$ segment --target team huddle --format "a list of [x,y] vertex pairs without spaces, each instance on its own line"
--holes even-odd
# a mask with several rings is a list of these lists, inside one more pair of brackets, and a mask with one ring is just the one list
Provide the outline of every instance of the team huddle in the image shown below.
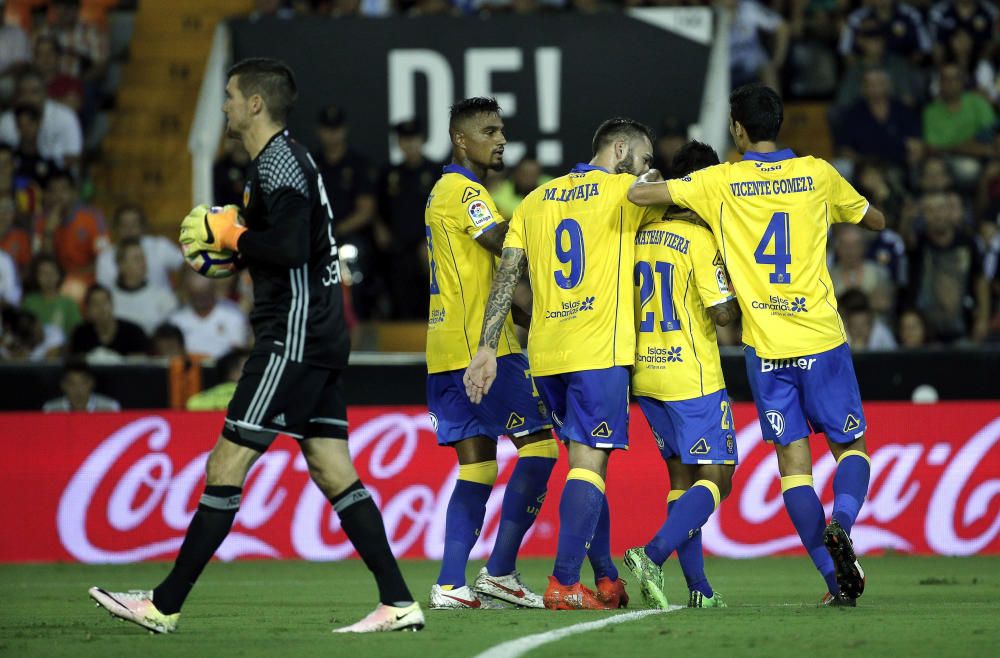
[[[675,553],[688,586],[690,607],[726,607],[705,574],[700,529],[728,494],[738,459],[733,419],[722,371],[715,327],[741,320],[747,370],[764,438],[776,448],[785,508],[827,588],[822,605],[854,606],[866,583],[849,538],[871,479],[861,399],[826,262],[826,242],[831,223],[850,222],[881,231],[886,220],[826,162],[776,148],[783,115],[781,100],[769,87],[747,86],[732,93],[730,131],[743,160],[722,165],[711,147],[691,141],[677,153],[665,178],[651,167],[653,135],[633,119],[607,119],[594,133],[590,160],[529,193],[506,221],[482,184],[488,171],[502,169],[505,139],[500,107],[493,98],[467,98],[451,108],[452,159],[426,201],[430,304],[427,338],[427,402],[439,445],[454,447],[460,467],[448,507],[441,570],[430,592],[430,608],[617,609],[630,601],[611,554],[611,512],[605,492],[610,455],[629,446],[629,398],[633,395],[650,426],[670,476],[666,521],[646,545],[626,550],[624,563],[636,578],[645,606],[667,609],[662,565]],[[335,632],[419,631],[426,621],[391,552],[380,511],[350,462],[346,405],[340,388],[348,351],[334,219],[322,180],[310,155],[284,128],[297,94],[293,72],[275,60],[251,58],[228,71],[225,104],[228,134],[242,141],[252,159],[243,211],[197,208],[182,222],[181,239],[189,259],[216,252],[234,253],[253,278],[255,304],[250,317],[256,339],[206,467],[206,485],[172,569],[156,589],[115,592],[92,586],[88,595],[110,614],[161,634],[174,632],[187,596],[234,523],[248,471],[280,432],[298,440],[312,479],[329,501],[343,529],[376,581],[380,601],[372,614]],[[558,554],[546,590],[540,595],[524,584],[515,565],[520,546],[542,507],[560,443],[567,445],[569,470],[559,503]],[[465,573],[498,472],[497,439],[505,435],[517,446],[517,462],[504,493],[496,539],[487,563],[469,587]],[[832,519],[829,525],[813,486],[808,436],[822,431],[837,462]],[[582,584],[583,559],[593,568],[594,588]],[[521,346],[515,324],[528,329],[526,350]]]

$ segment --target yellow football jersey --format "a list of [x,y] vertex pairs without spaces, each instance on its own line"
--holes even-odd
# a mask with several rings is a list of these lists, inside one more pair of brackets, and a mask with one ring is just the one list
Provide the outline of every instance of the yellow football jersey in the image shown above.
[[734,299],[715,240],[709,229],[681,220],[659,220],[642,226],[635,238],[634,296],[636,337],[636,352],[632,383],[633,394],[668,401],[693,399],[715,392],[725,387],[719,352],[715,325],[706,309]]
[[[478,347],[486,303],[497,264],[495,257],[474,240],[488,230],[495,230],[504,221],[487,190],[471,171],[456,165],[448,165],[430,193],[425,211],[425,218],[430,274],[430,300],[426,355],[429,374],[466,368]],[[498,356],[520,352],[512,321],[508,314],[498,348]]]
[[645,218],[663,212],[632,205],[625,196],[635,177],[628,174],[610,174],[602,168],[579,164],[568,174],[550,181],[529,194],[514,212],[504,247],[523,249],[526,253],[533,296],[533,310],[528,342],[528,355],[533,376],[633,365],[635,340],[631,283],[635,232]]
[[743,313],[743,340],[763,358],[788,358],[827,351],[846,342],[846,335],[837,310],[837,303],[826,260],[829,225],[841,222],[857,223],[864,217],[869,204],[829,163],[815,157],[797,157],[790,149],[769,153],[748,152],[740,162],[716,165],[667,182],[670,195],[676,204],[693,210],[710,225],[717,239]]

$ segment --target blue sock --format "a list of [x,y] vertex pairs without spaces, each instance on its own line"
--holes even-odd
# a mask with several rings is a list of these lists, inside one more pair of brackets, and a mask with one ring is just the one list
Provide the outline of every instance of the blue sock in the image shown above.
[[824,578],[831,594],[837,594],[839,590],[835,574],[835,569],[832,558],[823,543],[823,533],[826,524],[823,508],[813,487],[813,479],[811,475],[794,475],[781,478],[781,485],[785,507],[802,542],[816,567]]
[[[676,549],[677,558],[690,591],[698,591],[707,597],[712,597],[714,592],[704,572],[704,558],[702,544],[701,530],[700,529],[686,541],[681,543]],[[672,513],[677,500],[686,490],[672,490],[669,495],[674,499],[667,501],[668,516]]]
[[860,451],[850,450],[841,454],[833,482],[834,502],[832,518],[838,521],[849,535],[856,520],[867,493],[870,479],[870,458]]
[[698,531],[717,507],[719,496],[717,485],[707,480],[699,480],[675,502],[672,512],[656,535],[645,547],[646,554],[655,564],[662,565],[673,551],[692,536],[694,531]]
[[[538,444],[529,444],[518,452],[521,453],[506,489],[503,499],[500,522],[494,547],[486,566],[489,574],[496,576],[507,575],[514,571],[518,552],[524,537],[537,517],[545,497],[549,477],[556,461],[555,457],[524,456],[525,449]],[[558,449],[554,441],[550,440],[557,456]]]
[[[442,562],[437,584],[442,586],[459,587],[465,585],[465,572],[470,553],[478,538],[485,515],[486,504],[492,490],[492,482],[496,477],[497,468],[496,461],[460,466],[458,479],[450,499],[447,511],[444,548]],[[488,478],[492,464],[492,481]],[[489,480],[489,484],[482,480]]]
[[611,555],[610,540],[610,513],[606,495],[603,501],[603,506],[587,554],[594,573],[595,582],[604,577],[609,578],[612,582],[617,581],[619,573]]
[[560,502],[560,526],[557,553],[553,572],[553,576],[563,585],[572,585],[580,581],[580,570],[603,508],[604,492],[604,482],[597,473],[584,469],[574,468],[569,471]]

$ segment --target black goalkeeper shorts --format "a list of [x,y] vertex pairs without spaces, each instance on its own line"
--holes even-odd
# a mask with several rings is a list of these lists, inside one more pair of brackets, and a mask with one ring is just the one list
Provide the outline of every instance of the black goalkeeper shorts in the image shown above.
[[269,352],[254,351],[246,363],[227,412],[222,435],[230,441],[264,452],[280,432],[297,439],[310,438],[325,438],[348,439],[348,427],[346,407],[340,383],[341,370],[324,368],[290,360]]

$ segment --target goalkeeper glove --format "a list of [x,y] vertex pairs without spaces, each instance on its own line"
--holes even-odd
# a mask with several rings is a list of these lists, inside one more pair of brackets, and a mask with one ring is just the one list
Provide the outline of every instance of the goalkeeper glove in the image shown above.
[[236,251],[238,239],[247,229],[237,223],[239,221],[238,206],[230,205],[220,208],[203,204],[196,207],[182,221],[179,241],[189,257],[203,251],[218,251],[227,250]]

